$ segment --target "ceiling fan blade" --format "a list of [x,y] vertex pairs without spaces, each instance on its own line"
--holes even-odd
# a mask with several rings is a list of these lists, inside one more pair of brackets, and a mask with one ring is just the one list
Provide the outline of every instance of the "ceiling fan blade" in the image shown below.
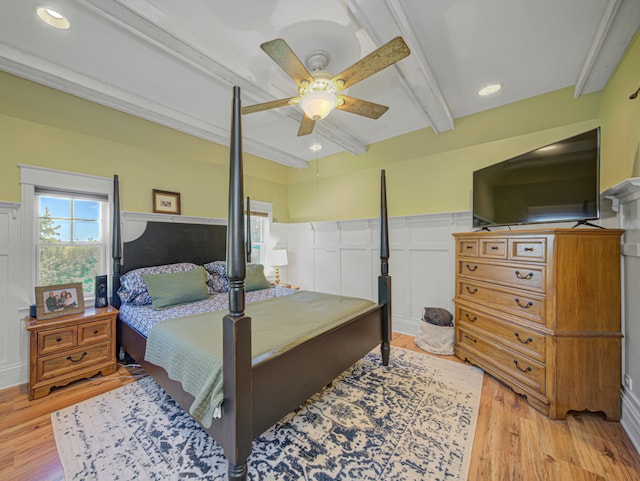
[[297,135],[298,136],[302,136],[311,134],[313,132],[316,122],[317,121],[309,117],[305,113],[303,115]]
[[390,41],[352,65],[333,78],[334,81],[341,81],[345,83],[343,88],[347,88],[408,56],[410,51],[403,38],[399,36]]
[[351,97],[341,95],[340,97],[344,100],[344,103],[336,108],[345,111],[373,119],[377,119],[387,111],[389,107],[371,102]]
[[311,74],[283,39],[279,38],[261,44],[261,48],[299,85],[304,79],[310,82],[314,79]]
[[290,103],[295,97],[277,100],[247,106],[242,108],[242,114],[247,114],[270,109],[277,108],[290,105]]

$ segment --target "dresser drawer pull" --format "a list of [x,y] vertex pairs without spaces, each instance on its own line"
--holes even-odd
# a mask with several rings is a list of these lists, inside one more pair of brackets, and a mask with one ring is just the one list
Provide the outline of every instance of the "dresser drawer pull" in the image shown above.
[[74,362],[78,362],[82,361],[87,354],[86,350],[85,353],[84,351],[79,359],[73,359],[71,355],[67,356],[67,360],[76,363]]
[[498,250],[498,247],[496,246],[491,246],[491,250]]
[[93,333],[95,336],[98,332],[98,330],[96,329],[95,330],[94,328]]
[[470,271],[473,272],[477,270],[478,266],[476,265],[473,266],[473,268],[468,264],[466,264],[466,268]]
[[517,360],[515,360],[513,361],[516,368],[520,371],[524,373],[530,372],[533,369],[529,366],[528,366],[524,369],[522,369],[519,365]]
[[477,343],[477,340],[473,338],[472,338],[468,335],[464,334],[466,335],[464,337],[469,340],[475,343]]
[[521,304],[519,298],[515,298],[515,301],[518,306],[524,309],[526,309],[532,306],[533,306],[533,302],[529,301],[526,305]]
[[526,252],[532,252],[534,250],[533,247],[525,247],[524,250]]
[[518,279],[527,280],[531,279],[533,276],[534,275],[533,272],[529,272],[528,274],[524,275],[518,271],[515,271],[515,274]]
[[468,313],[465,313],[465,316],[467,320],[471,322],[475,322],[477,320],[477,316],[475,316],[471,317]]
[[56,340],[56,342],[61,342],[62,338],[61,337],[57,337]]
[[471,289],[469,286],[465,286],[466,289],[469,294],[473,294],[477,293],[478,289],[476,288]]
[[469,245],[465,246],[465,249],[470,250],[474,247],[472,246]]
[[520,336],[518,332],[515,332],[514,335],[516,339],[520,342],[524,344],[527,344],[533,342],[533,339],[530,337],[525,340],[523,340]]

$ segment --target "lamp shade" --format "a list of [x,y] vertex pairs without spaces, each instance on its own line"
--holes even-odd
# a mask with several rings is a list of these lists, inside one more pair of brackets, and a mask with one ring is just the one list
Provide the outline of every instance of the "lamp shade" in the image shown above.
[[336,105],[337,100],[334,94],[329,92],[324,91],[312,90],[303,96],[300,103],[303,110],[308,117],[315,120],[320,120],[326,117]]
[[270,251],[268,258],[268,264],[272,266],[284,266],[288,265],[288,258],[286,249],[279,249]]

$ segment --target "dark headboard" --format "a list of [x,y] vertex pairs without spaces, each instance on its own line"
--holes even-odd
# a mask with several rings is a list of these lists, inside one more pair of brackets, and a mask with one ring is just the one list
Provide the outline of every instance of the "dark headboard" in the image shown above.
[[141,236],[134,240],[123,244],[123,274],[136,268],[184,262],[190,262],[201,265],[214,260],[225,260],[226,254],[226,226],[220,225],[192,224],[148,221],[145,230]]

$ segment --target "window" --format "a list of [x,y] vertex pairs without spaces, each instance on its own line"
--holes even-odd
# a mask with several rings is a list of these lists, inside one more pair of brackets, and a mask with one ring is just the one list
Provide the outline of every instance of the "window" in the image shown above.
[[108,213],[108,200],[106,196],[97,196],[89,194],[50,191],[36,188],[35,204],[37,211],[36,266],[36,277],[37,285],[50,285],[77,282],[82,283],[85,297],[93,298],[95,277],[106,272],[108,267],[106,238]]

